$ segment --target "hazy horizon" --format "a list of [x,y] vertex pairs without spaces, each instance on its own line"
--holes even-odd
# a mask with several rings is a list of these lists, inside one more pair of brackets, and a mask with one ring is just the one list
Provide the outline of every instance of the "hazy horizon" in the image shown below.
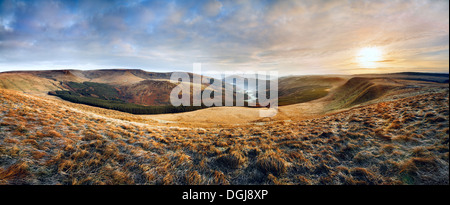
[[73,69],[78,70],[119,69],[140,69],[152,72],[192,71],[192,63],[201,62],[205,71],[278,71],[280,76],[414,72],[449,73],[449,2],[444,0],[388,1],[243,1],[220,0],[198,1],[69,1],[17,1],[7,0],[0,3],[0,71]]
[[[160,73],[183,72],[193,73],[192,71],[186,70],[185,71],[181,70],[177,70],[169,71],[170,70],[162,71],[155,71],[146,69],[134,68],[117,68],[85,69],[67,69],[64,68],[60,69],[42,69],[28,70],[24,69],[12,70],[8,70],[0,71],[0,73],[17,72],[25,72],[54,71],[65,70],[86,71],[90,71],[113,70],[141,70],[147,72]],[[406,71],[402,72],[401,71],[397,72],[375,73],[351,73],[345,74],[333,73],[311,74],[303,74],[299,73],[293,74],[286,74],[278,75],[278,79],[279,78],[298,76],[344,76],[349,75],[382,74],[394,74],[411,72],[414,73],[437,74],[450,74],[450,71],[444,72],[430,72],[410,71]],[[208,73],[207,71],[200,73],[194,73],[216,78],[221,78],[217,72]],[[239,71],[231,71],[236,73],[239,76]],[[227,76],[230,76],[228,73]],[[230,75],[233,76],[234,74]]]

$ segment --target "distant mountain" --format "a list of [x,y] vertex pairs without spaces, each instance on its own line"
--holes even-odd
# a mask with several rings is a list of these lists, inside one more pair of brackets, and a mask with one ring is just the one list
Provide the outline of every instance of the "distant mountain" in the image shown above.
[[399,72],[401,73],[380,74],[371,74],[355,75],[361,77],[365,77],[369,76],[375,78],[385,78],[394,79],[411,80],[442,83],[449,83],[449,74],[447,73],[434,73],[414,72]]

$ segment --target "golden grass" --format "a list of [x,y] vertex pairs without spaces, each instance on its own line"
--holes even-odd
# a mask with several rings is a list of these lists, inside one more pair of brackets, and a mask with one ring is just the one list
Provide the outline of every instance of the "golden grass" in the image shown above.
[[[0,184],[305,184],[448,184],[448,111],[448,92],[421,95],[347,110],[300,121],[268,122],[262,125],[244,125],[229,127],[179,127],[159,124],[144,117],[64,102],[0,89],[0,156],[3,163],[0,167]],[[438,110],[434,112],[421,110],[417,106]]]
[[287,170],[286,162],[276,154],[272,151],[267,151],[267,152],[259,156],[257,160],[256,165],[257,169],[261,171],[265,174],[269,174],[273,175],[278,176],[285,173]]
[[5,184],[9,181],[13,181],[22,179],[26,177],[30,174],[28,169],[29,167],[27,163],[25,162],[20,162],[10,166],[4,170],[0,170],[0,183]]

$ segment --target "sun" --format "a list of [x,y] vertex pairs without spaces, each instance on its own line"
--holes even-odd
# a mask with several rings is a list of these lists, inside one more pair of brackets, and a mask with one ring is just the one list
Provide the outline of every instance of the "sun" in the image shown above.
[[378,67],[378,63],[383,60],[382,51],[380,48],[376,47],[367,47],[360,49],[356,57],[357,60],[361,67],[362,66],[364,68],[376,68]]

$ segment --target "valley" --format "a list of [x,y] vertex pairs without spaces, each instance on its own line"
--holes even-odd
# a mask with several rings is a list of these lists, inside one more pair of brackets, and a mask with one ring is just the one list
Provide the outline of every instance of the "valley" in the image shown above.
[[80,96],[104,100],[114,100],[142,106],[164,106],[166,93],[172,85],[167,81],[169,74],[120,69],[100,71],[40,71],[0,73],[0,184],[152,184],[272,184],[285,185],[338,184],[366,184],[371,185],[394,184],[448,184],[449,98],[448,74],[406,73],[367,75],[313,76],[287,76],[279,79],[279,106],[277,115],[271,118],[259,118],[259,110],[267,108],[233,107],[212,107],[183,113],[143,115],[135,114],[70,102],[48,93],[53,92],[72,92]]

